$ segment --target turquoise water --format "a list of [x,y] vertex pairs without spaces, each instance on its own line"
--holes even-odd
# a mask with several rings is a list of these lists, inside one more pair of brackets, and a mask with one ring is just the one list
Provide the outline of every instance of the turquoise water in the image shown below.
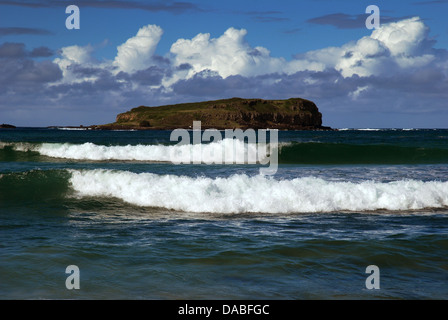
[[[335,132],[280,132],[279,171],[274,176],[259,176],[259,164],[173,164],[163,160],[170,145],[170,131],[76,131],[39,128],[20,128],[0,131],[0,298],[5,299],[448,299],[448,130],[346,130]],[[370,265],[377,265],[380,271],[380,289],[367,290],[365,269]],[[77,265],[80,271],[80,289],[68,290],[65,284],[68,275],[65,271],[68,265]]]

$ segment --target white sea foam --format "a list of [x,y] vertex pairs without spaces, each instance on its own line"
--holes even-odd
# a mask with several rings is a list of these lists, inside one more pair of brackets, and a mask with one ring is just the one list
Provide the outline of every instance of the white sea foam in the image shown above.
[[91,128],[87,128],[73,127],[57,127],[58,130],[76,131],[80,131],[91,130]]
[[40,144],[22,143],[1,143],[0,147],[10,146],[19,151],[33,151],[49,157],[78,160],[85,160],[100,161],[111,160],[134,161],[155,161],[164,162],[187,163],[193,162],[210,164],[213,163],[255,163],[264,160],[264,156],[269,156],[269,152],[260,152],[259,145],[255,144],[247,143],[237,139],[224,139],[219,141],[206,144],[164,145],[137,145],[113,146],[99,145],[88,142],[81,144],[59,143],[44,143]]
[[360,129],[355,129],[353,130],[362,131],[380,131],[385,129],[368,128],[358,128]]
[[271,177],[257,176],[235,175],[225,178],[192,177],[146,173],[139,174],[126,171],[97,170],[82,171],[73,170],[70,183],[79,196],[114,197],[135,205],[157,207],[189,212],[238,213],[252,212],[277,213],[352,211],[368,211],[380,209],[393,210],[414,210],[428,208],[448,207],[448,182],[407,180],[384,183],[369,181],[357,183],[328,181],[318,178],[309,177],[286,180],[277,180]]
[[368,128],[339,128],[338,131],[380,131],[385,129]]
[[25,142],[1,142],[0,140],[0,148],[2,149],[6,147],[10,147],[17,151],[21,151],[25,152],[30,151],[37,151],[37,149],[39,145]]

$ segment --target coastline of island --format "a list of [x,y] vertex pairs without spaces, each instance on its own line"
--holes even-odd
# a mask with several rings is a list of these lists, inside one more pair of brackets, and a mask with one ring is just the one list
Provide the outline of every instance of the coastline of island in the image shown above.
[[48,128],[58,128],[88,130],[172,130],[181,128],[190,130],[194,121],[201,121],[201,129],[214,129],[218,130],[233,129],[264,129],[332,131],[336,129],[322,125],[322,115],[314,102],[300,98],[292,98],[283,100],[246,99],[240,98],[218,100],[149,107],[141,106],[117,115],[115,122],[101,125],[79,126],[52,126]]

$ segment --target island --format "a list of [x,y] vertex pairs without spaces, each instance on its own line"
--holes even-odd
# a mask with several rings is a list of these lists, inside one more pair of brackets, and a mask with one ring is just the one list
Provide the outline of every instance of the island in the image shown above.
[[0,124],[0,128],[11,129],[17,128],[16,127],[16,126],[8,124]]
[[314,102],[300,98],[292,98],[285,100],[272,100],[232,98],[219,100],[150,107],[141,106],[117,115],[115,122],[110,124],[91,126],[87,129],[104,130],[127,130],[131,129],[142,130],[172,130],[177,128],[190,129],[194,121],[201,121],[201,128],[222,130],[227,129],[268,129],[291,130],[333,130],[329,127],[322,126],[322,115]]

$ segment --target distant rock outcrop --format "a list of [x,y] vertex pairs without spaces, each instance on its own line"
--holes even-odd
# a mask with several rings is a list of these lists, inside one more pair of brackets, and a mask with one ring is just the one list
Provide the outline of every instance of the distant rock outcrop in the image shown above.
[[2,124],[1,123],[0,128],[6,128],[10,129],[13,128],[17,128],[13,125],[7,124]]
[[221,130],[239,128],[294,130],[330,130],[331,128],[322,126],[322,115],[315,104],[311,101],[299,98],[293,98],[285,100],[274,100],[252,99],[234,98],[230,99],[153,107],[140,106],[129,111],[118,115],[115,123],[94,127],[94,129],[138,129],[171,130],[177,128],[191,128],[193,121],[201,121],[202,129],[212,128]]

